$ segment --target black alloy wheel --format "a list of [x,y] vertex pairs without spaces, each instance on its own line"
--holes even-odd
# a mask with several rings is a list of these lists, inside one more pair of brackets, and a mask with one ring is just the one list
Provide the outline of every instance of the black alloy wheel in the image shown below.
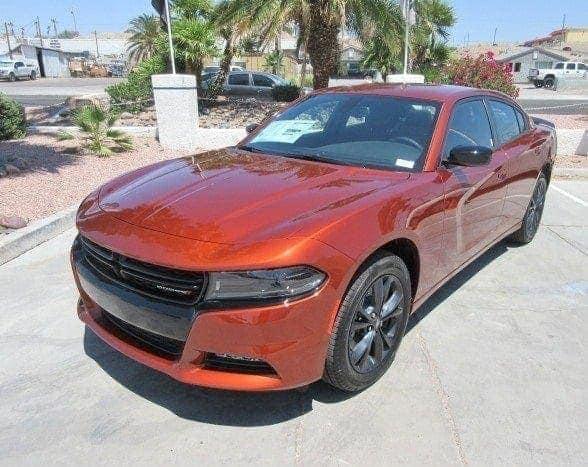
[[346,392],[355,392],[363,390],[378,380],[386,371],[392,363],[404,335],[412,303],[410,274],[406,265],[401,258],[389,252],[379,252],[372,257],[357,273],[343,299],[334,323],[328,348],[323,379],[332,386]]
[[512,239],[519,243],[525,244],[531,242],[538,230],[543,213],[547,189],[547,181],[545,176],[542,172],[537,181],[520,229],[512,235]]
[[392,275],[382,275],[376,279],[364,294],[351,326],[348,341],[349,359],[354,369],[360,373],[367,373],[377,368],[388,357],[389,353],[394,351],[396,342],[399,338],[400,322],[403,312],[404,296],[400,280]]

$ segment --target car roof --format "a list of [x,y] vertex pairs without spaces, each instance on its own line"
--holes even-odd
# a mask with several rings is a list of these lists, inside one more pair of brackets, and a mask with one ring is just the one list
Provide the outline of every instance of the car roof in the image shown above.
[[454,102],[464,98],[484,95],[510,99],[507,95],[501,92],[463,86],[447,85],[417,84],[392,84],[388,83],[376,84],[369,83],[352,86],[342,86],[327,88],[315,92],[318,93],[354,93],[370,95],[378,95],[398,97],[413,98],[443,102]]

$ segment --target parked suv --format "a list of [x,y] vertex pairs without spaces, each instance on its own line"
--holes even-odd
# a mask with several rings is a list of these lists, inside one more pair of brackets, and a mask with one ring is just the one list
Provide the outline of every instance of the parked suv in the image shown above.
[[[272,88],[277,85],[287,84],[284,79],[276,75],[270,73],[258,71],[236,71],[229,73],[223,87],[223,94],[228,95],[253,96],[270,97]],[[211,83],[216,74],[202,81],[202,87],[205,91]]]
[[7,79],[13,82],[21,78],[28,78],[32,80],[36,79],[38,75],[38,71],[36,66],[28,65],[21,61],[0,61],[0,79]]
[[579,62],[558,62],[551,68],[545,69],[530,68],[529,80],[534,83],[535,87],[553,88],[556,78],[566,78],[571,79],[576,78],[585,78],[587,75],[588,66],[586,64]]

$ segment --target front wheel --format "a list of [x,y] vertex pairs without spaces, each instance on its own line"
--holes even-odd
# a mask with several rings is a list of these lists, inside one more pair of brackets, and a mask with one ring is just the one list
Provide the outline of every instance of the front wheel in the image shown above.
[[543,87],[543,82],[540,80],[535,80],[534,82],[534,86],[537,88],[539,88]]
[[411,307],[411,288],[409,272],[405,264],[398,256],[381,254],[374,258],[371,262],[353,282],[345,296],[336,318],[330,340],[323,379],[331,385],[346,392],[355,392],[363,390],[378,380],[386,371],[392,363],[404,335]]
[[542,172],[538,179],[522,223],[521,228],[511,235],[511,239],[518,243],[526,244],[532,241],[539,227],[543,211],[546,196],[547,186],[547,181],[545,176]]
[[544,87],[547,89],[552,89],[554,85],[555,81],[554,78],[553,78],[549,77],[551,78],[546,78],[544,81]]

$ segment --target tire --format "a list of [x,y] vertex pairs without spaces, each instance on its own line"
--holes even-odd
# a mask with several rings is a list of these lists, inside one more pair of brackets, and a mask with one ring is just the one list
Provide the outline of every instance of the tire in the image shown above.
[[511,235],[511,240],[520,244],[526,244],[532,241],[538,229],[541,219],[543,211],[547,188],[547,180],[544,173],[541,173],[536,183],[534,191],[528,206],[520,229],[515,232]]
[[33,70],[30,75],[30,80],[36,80],[36,72]]
[[9,76],[9,81],[11,82],[15,82],[17,79],[15,74],[14,73],[10,73]]
[[537,88],[539,88],[543,87],[543,82],[540,80],[535,80],[534,82],[534,86]]
[[554,78],[550,77],[544,79],[544,84],[543,84],[546,89],[550,89],[553,88],[555,82]]
[[[397,256],[390,254],[378,254],[366,265],[352,283],[343,300],[334,323],[328,348],[323,379],[332,386],[345,392],[358,392],[375,383],[386,371],[392,363],[405,332],[411,307],[411,291],[410,274],[404,262]],[[378,308],[378,303],[385,305]]]

